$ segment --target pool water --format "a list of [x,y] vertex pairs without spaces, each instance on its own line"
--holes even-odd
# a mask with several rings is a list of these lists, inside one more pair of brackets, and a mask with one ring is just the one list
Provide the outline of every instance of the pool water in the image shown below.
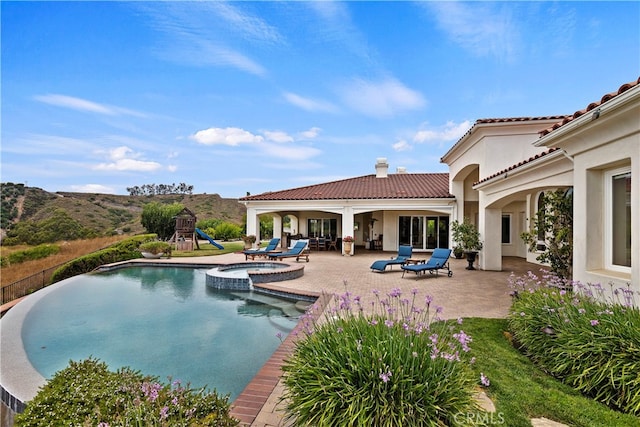
[[205,269],[165,267],[131,267],[104,273],[85,275],[71,279],[57,290],[43,297],[28,313],[23,324],[22,339],[31,364],[46,378],[67,366],[69,361],[94,357],[107,363],[111,369],[127,366],[167,382],[169,377],[197,387],[206,386],[234,399],[251,380],[280,344],[279,333],[283,339],[295,326],[301,312],[294,301],[260,294],[253,291],[229,291],[212,289],[205,285]]

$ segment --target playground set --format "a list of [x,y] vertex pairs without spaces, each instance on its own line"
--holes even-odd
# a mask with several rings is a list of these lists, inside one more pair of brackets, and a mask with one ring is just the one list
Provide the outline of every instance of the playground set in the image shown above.
[[175,216],[176,221],[174,233],[168,242],[174,244],[176,250],[193,251],[195,245],[199,250],[200,248],[197,237],[199,236],[207,240],[215,247],[219,249],[223,249],[223,246],[214,241],[214,239],[198,228],[196,226],[197,219],[195,214],[187,208],[185,208]]

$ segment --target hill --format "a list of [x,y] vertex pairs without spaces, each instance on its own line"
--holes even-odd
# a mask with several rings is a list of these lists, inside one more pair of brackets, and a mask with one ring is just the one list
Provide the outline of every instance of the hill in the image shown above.
[[244,224],[246,209],[237,199],[222,198],[217,194],[182,194],[143,196],[132,196],[90,193],[59,192],[51,193],[35,187],[27,187],[22,184],[2,183],[1,211],[2,229],[5,229],[15,223],[23,221],[32,221],[36,222],[52,218],[54,212],[61,210],[83,226],[95,231],[99,235],[107,235],[115,232],[130,234],[142,233],[144,230],[140,222],[142,209],[145,204],[153,202],[164,203],[180,203],[196,214],[198,220],[217,219],[240,225]]

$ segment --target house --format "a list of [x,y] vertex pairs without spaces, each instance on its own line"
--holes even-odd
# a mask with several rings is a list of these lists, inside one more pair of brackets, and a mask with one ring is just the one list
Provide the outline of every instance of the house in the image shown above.
[[538,254],[530,251],[520,237],[521,232],[530,231],[543,193],[560,189],[572,190],[574,206],[574,280],[612,285],[616,287],[630,285],[634,291],[640,292],[640,163],[640,77],[571,115],[560,116],[482,119],[476,121],[470,130],[447,151],[440,160],[449,166],[449,173],[411,174],[402,169],[389,174],[386,158],[376,159],[376,174],[241,198],[247,209],[247,233],[258,231],[258,215],[269,214],[274,216],[274,237],[280,234],[284,215],[292,217],[292,233],[307,236],[334,235],[354,235],[360,247],[372,248],[371,241],[381,242],[382,250],[394,251],[402,244],[411,244],[417,252],[452,246],[449,229],[452,222],[467,219],[478,226],[484,245],[478,261],[481,269],[502,270],[502,256],[518,256],[535,263]]
[[417,250],[427,250],[449,245],[449,223],[455,208],[455,199],[449,192],[448,173],[409,173],[399,168],[396,173],[388,173],[389,166],[385,158],[378,158],[375,165],[376,173],[353,178],[286,190],[249,196],[239,199],[247,206],[247,233],[258,233],[258,215],[270,214],[274,219],[274,237],[281,237],[282,242],[287,242],[287,236],[282,235],[282,219],[287,215],[291,221],[291,234],[298,237],[345,236],[354,236],[356,246],[396,251],[399,245],[410,244]]

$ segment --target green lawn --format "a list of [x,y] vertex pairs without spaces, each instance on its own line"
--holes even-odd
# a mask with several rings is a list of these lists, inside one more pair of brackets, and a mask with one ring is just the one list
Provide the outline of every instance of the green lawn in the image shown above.
[[224,247],[224,249],[218,249],[208,242],[199,242],[200,249],[194,248],[194,251],[172,251],[172,257],[190,257],[205,256],[218,255],[236,252],[244,250],[244,241],[220,242],[216,241]]
[[462,327],[466,333],[473,337],[471,348],[476,360],[474,367],[479,379],[481,371],[490,379],[490,386],[485,390],[496,406],[496,416],[489,417],[489,421],[493,421],[492,425],[531,426],[530,418],[543,417],[572,426],[591,426],[595,427],[610,426],[640,426],[640,419],[631,415],[623,414],[581,395],[570,387],[551,377],[531,363],[529,359],[512,346],[504,333],[507,329],[507,321],[503,319],[489,319],[472,318],[464,320]]

